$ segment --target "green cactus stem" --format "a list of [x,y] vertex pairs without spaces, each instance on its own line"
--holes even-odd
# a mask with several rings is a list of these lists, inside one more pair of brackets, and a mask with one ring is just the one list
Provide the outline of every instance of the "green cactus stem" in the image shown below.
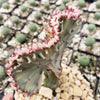
[[29,0],[29,4],[32,6],[35,6],[36,2],[35,4],[35,0]]
[[6,2],[6,0],[0,0],[0,6],[1,8],[2,4]]
[[20,0],[15,0],[15,2],[20,2]]
[[42,14],[40,13],[42,12],[36,11],[34,16],[35,16],[36,19],[41,19]]
[[69,0],[62,0],[62,1],[65,5],[68,1]]
[[83,0],[78,0],[78,6],[83,7],[85,6],[85,1]]
[[100,8],[100,1],[97,1],[96,4],[96,8]]
[[2,4],[2,7],[5,9],[9,9],[9,4],[5,2],[5,3]]
[[[55,14],[51,14],[49,18],[47,24],[45,21],[43,24],[45,29],[45,33],[44,40],[39,34],[38,39],[33,39],[33,42],[26,44],[22,45],[21,47],[17,47],[13,53],[13,55],[5,61],[7,61],[7,63],[5,66],[6,70],[7,68],[7,73],[12,80],[11,81],[11,85],[15,87],[16,87],[16,89],[28,94],[31,95],[38,93],[41,84],[42,76],[42,75],[44,71],[45,78],[44,82],[44,86],[54,89],[59,85],[59,76],[62,68],[61,67],[61,61],[62,55],[66,46],[66,45],[70,43],[74,35],[75,34],[77,33],[81,26],[80,23],[81,22],[80,11],[77,9],[72,7],[68,7],[63,11],[55,12]],[[77,12],[77,16],[76,14]]]
[[88,29],[91,33],[95,28],[95,24],[89,24],[88,27]]
[[88,37],[86,40],[86,44],[87,46],[91,46],[92,47],[95,42],[95,39],[92,37]]
[[97,11],[94,15],[94,17],[97,21],[98,20],[100,19],[100,13],[98,12]]
[[29,29],[32,33],[33,32],[37,31],[37,28],[35,24],[31,24],[29,25]]
[[63,11],[65,8],[64,4],[63,6],[62,4],[59,8],[60,11]]
[[17,41],[21,42],[20,43],[24,42],[26,38],[24,34],[20,33],[19,32],[16,36]]
[[0,68],[0,80],[2,80],[5,76],[6,75],[3,67],[1,65]]
[[24,12],[26,12],[27,8],[25,5],[22,5],[21,7],[21,11]]
[[12,18],[11,18],[13,23],[16,24],[20,23],[19,22],[19,17],[17,16],[12,16]]
[[5,36],[7,36],[10,32],[9,28],[5,26],[2,28],[2,34]]
[[49,2],[45,2],[44,5],[45,8],[48,9],[49,9],[50,5]]
[[90,60],[87,56],[81,56],[79,59],[79,61],[80,65],[85,66],[87,66],[89,64]]

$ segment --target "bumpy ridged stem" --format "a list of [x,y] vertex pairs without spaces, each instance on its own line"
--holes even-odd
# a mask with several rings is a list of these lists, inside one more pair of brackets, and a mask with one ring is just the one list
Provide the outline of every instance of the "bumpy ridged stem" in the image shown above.
[[47,23],[44,22],[43,24],[45,28],[45,35],[42,39],[41,35],[39,35],[38,39],[34,39],[33,42],[26,45],[26,44],[16,48],[12,56],[13,57],[11,57],[7,59],[7,63],[5,66],[6,69],[7,67],[7,73],[9,76],[11,81],[11,85],[13,85],[18,91],[26,93],[30,95],[38,93],[39,88],[41,84],[42,74],[45,69],[45,75],[46,77],[44,81],[46,83],[47,79],[48,80],[48,84],[43,84],[46,86],[53,89],[58,86],[58,81],[61,70],[61,62],[62,54],[68,43],[70,43],[71,40],[74,35],[75,34],[76,34],[79,28],[79,26],[77,25],[81,19],[80,14],[78,9],[72,7],[68,7],[63,11],[55,12],[55,14],[51,14],[49,19]]

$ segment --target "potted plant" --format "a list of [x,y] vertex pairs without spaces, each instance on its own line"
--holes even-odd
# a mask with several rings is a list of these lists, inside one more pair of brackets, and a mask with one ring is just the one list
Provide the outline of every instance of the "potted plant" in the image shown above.
[[[42,90],[45,90],[45,97],[48,97],[48,99],[47,100],[51,99],[52,100],[53,99],[51,95],[53,91],[59,92],[59,90],[57,91],[56,89],[60,87],[62,89],[61,85],[65,83],[64,80],[66,81],[66,74],[67,68],[64,69],[61,64],[61,60],[63,52],[66,47],[66,45],[70,43],[75,33],[76,34],[77,33],[81,26],[81,21],[80,12],[77,8],[69,6],[65,10],[54,13],[56,14],[51,14],[49,19],[47,23],[45,21],[43,24],[45,28],[45,35],[43,39],[41,36],[41,35],[37,38],[39,39],[33,39],[33,42],[23,45],[17,48],[16,48],[11,57],[9,57],[6,61],[6,66],[5,64],[6,71],[9,77],[11,82],[11,86],[15,87],[16,91],[18,91],[18,93],[22,93],[26,95],[26,94],[31,96],[32,98],[33,96],[34,95],[39,93],[41,94],[43,93]],[[75,98],[82,95],[82,90],[79,89],[78,86],[74,86],[74,92],[69,92],[72,93],[70,94],[75,96]],[[92,91],[89,86],[91,85],[85,80],[83,80],[88,87],[89,87],[90,93],[92,96]],[[62,93],[65,91],[61,91],[62,95],[60,98],[65,99],[66,97],[66,93]],[[79,80],[84,79],[79,72],[76,71],[76,73],[79,73],[80,78],[81,79]],[[87,98],[93,100],[93,96],[89,97],[91,96],[87,96]],[[49,98],[48,95],[46,93],[47,90],[50,93]],[[46,78],[42,81],[43,75]],[[73,69],[68,68],[68,70],[72,70]],[[55,97],[55,99],[60,99],[57,97]],[[73,97],[68,97],[68,99],[72,98]],[[38,19],[40,17],[36,15]],[[43,86],[40,88],[41,84]],[[76,92],[78,90],[81,92]],[[70,74],[69,77],[70,79]]]

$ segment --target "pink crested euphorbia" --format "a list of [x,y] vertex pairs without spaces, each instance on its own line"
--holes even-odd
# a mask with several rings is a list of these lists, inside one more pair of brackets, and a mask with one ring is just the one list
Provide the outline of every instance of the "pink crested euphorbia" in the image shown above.
[[63,52],[66,47],[67,44],[70,43],[74,35],[74,34],[78,33],[79,27],[80,29],[81,23],[79,22],[82,22],[80,15],[80,11],[77,8],[69,6],[63,11],[56,11],[55,14],[50,14],[50,16],[48,20],[48,22],[44,22],[43,24],[45,29],[45,33],[44,40],[42,36],[43,35],[39,35],[38,39],[34,39],[33,42],[17,47],[13,53],[12,56],[7,59],[6,62],[5,68],[7,69],[6,71],[10,79],[11,83],[12,86],[16,87],[16,89],[20,92],[22,92],[31,95],[38,93],[39,88],[41,84],[42,73],[43,74],[45,75],[44,86],[54,89],[58,86],[59,86],[59,76],[61,72],[61,60]]

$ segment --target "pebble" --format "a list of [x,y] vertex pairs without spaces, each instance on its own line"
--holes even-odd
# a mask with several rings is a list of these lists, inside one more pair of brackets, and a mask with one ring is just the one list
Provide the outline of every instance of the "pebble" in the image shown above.
[[[75,68],[71,68],[67,66],[66,67],[66,73],[64,68],[64,74],[63,71],[60,77],[60,85],[59,89],[57,87],[57,91],[56,89],[57,95],[59,94],[60,95],[59,99],[60,98],[63,100],[72,100],[73,97],[73,100],[94,100],[93,97],[93,92],[90,88],[90,83],[84,79],[83,75],[76,69]],[[60,90],[60,89],[64,92],[59,92],[61,93],[57,92],[58,89],[59,91]],[[66,81],[66,77],[68,78]],[[67,71],[68,69],[69,73]],[[65,66],[64,67],[65,69]]]
[[76,96],[82,96],[82,89],[81,91],[80,87],[76,86],[74,86],[74,90],[73,88],[74,92],[73,95]]
[[52,95],[53,97],[52,92],[54,92],[50,89],[43,86],[40,88],[39,94],[44,96],[45,97],[50,98],[48,99],[52,99]]

